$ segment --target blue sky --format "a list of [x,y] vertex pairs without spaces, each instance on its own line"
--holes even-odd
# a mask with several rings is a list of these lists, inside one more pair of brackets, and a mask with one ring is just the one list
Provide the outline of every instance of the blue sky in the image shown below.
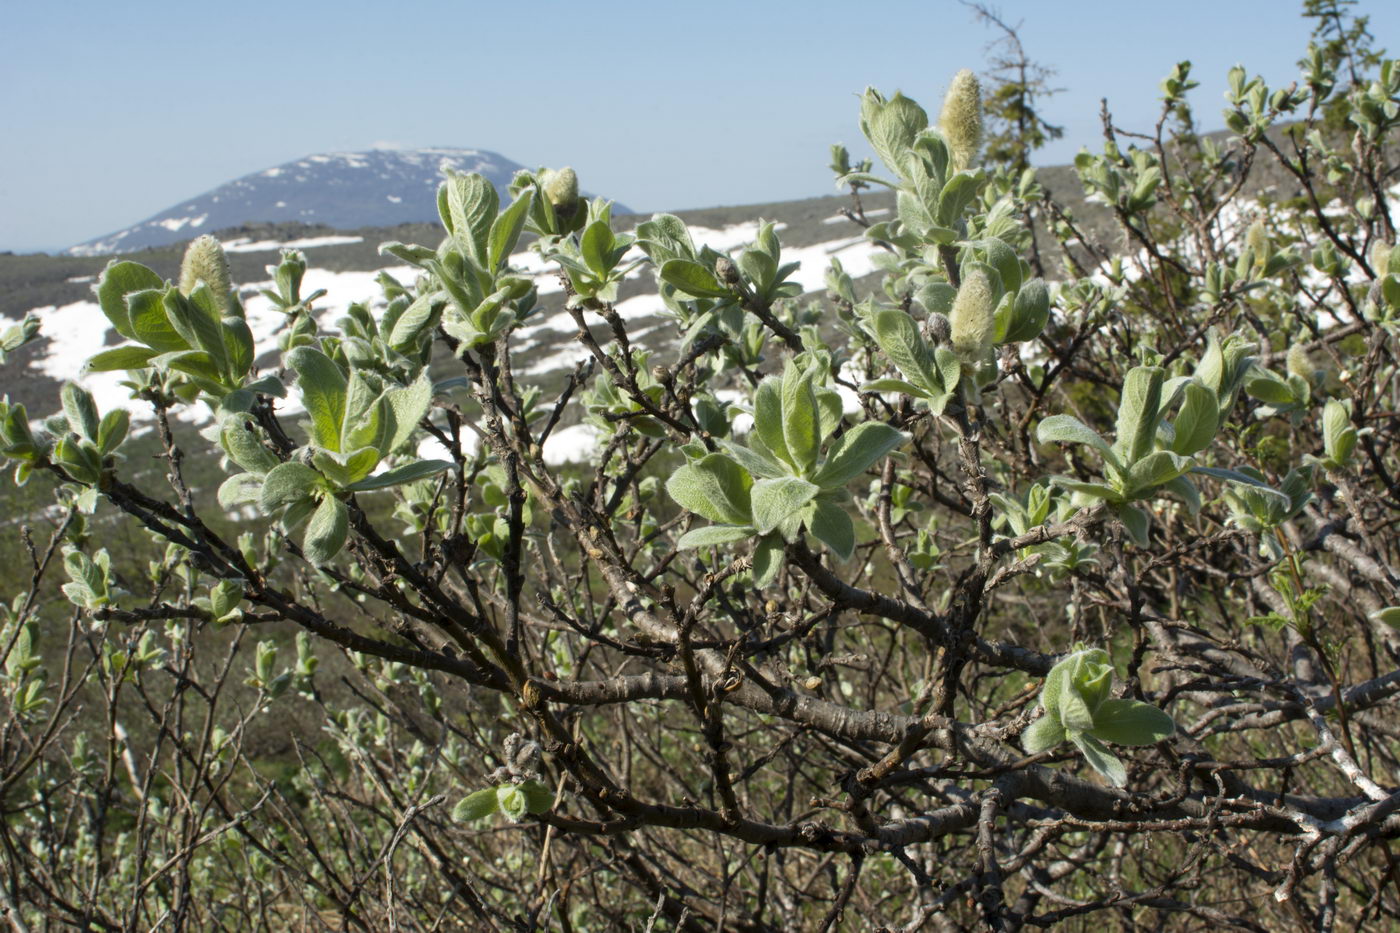
[[[574,165],[585,187],[644,211],[783,200],[833,193],[826,148],[838,140],[858,151],[858,94],[867,85],[903,91],[935,112],[949,78],[959,67],[983,68],[990,33],[956,0],[657,3],[540,1],[526,7],[465,1],[384,3],[239,0],[224,3],[0,0],[0,250],[56,249],[110,232],[241,175],[320,151],[366,149],[380,143],[488,148],[525,165]],[[994,5],[1020,29],[1030,57],[1056,68],[1062,93],[1046,103],[1047,118],[1065,127],[1065,138],[1039,155],[1040,164],[1064,163],[1083,145],[1099,146],[1098,99],[1106,96],[1120,125],[1146,129],[1156,118],[1158,83],[1176,61],[1190,58],[1201,86],[1192,98],[1207,129],[1219,127],[1225,71],[1238,61],[1276,86],[1292,81],[1309,31],[1295,0],[1181,0],[1168,4],[1004,0]],[[1400,36],[1400,5],[1362,0],[1380,45]]]

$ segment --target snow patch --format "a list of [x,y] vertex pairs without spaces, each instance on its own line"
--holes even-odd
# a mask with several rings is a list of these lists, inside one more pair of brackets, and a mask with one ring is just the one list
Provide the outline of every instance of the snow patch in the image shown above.
[[235,253],[271,251],[285,248],[298,249],[314,248],[324,246],[353,244],[363,242],[363,237],[353,236],[328,235],[328,236],[295,239],[287,241],[278,241],[268,240],[252,241],[248,238],[238,238],[222,244],[226,252]]

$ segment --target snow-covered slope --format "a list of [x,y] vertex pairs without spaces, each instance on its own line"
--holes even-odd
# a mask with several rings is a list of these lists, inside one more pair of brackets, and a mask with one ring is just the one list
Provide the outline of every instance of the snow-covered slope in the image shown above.
[[493,152],[458,148],[420,148],[318,154],[244,176],[177,205],[131,227],[68,249],[68,255],[87,256],[130,251],[183,241],[201,233],[227,229],[250,223],[296,222],[342,229],[389,226],[437,220],[435,194],[445,168],[483,174],[503,192],[520,165]]

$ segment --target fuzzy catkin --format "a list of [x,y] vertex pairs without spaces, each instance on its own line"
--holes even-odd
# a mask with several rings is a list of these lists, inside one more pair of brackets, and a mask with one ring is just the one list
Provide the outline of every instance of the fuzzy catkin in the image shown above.
[[559,170],[547,170],[540,174],[541,187],[546,199],[557,209],[567,211],[572,209],[578,201],[579,191],[577,173],[570,167],[565,167]]
[[974,269],[962,281],[949,315],[950,337],[953,350],[962,360],[971,361],[981,358],[992,345],[995,334],[995,311],[991,283],[983,269]]
[[230,269],[226,255],[220,243],[212,235],[199,236],[189,244],[182,260],[179,291],[186,296],[190,295],[201,281],[208,287],[222,313],[227,313],[229,294],[232,286]]
[[962,69],[955,75],[946,94],[939,120],[939,128],[948,143],[954,171],[968,170],[975,160],[982,144],[983,124],[979,82],[972,70]]
[[1383,278],[1390,272],[1389,265],[1393,245],[1379,239],[1373,242],[1370,253],[1370,263],[1377,278]]
[[1314,369],[1312,361],[1307,351],[1301,343],[1294,343],[1289,347],[1286,357],[1286,368],[1288,373],[1298,376],[1306,380],[1312,380]]

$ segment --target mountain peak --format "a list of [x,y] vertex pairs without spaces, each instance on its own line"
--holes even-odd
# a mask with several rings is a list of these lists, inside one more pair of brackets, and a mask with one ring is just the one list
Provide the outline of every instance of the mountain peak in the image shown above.
[[470,148],[426,147],[422,148],[376,148],[363,151],[317,153],[243,176],[178,204],[128,228],[69,248],[67,255],[88,256],[133,251],[179,242],[198,234],[254,223],[296,222],[345,229],[404,224],[437,220],[436,191],[445,169],[482,174],[496,185],[504,198],[511,177],[524,167],[494,152]]

